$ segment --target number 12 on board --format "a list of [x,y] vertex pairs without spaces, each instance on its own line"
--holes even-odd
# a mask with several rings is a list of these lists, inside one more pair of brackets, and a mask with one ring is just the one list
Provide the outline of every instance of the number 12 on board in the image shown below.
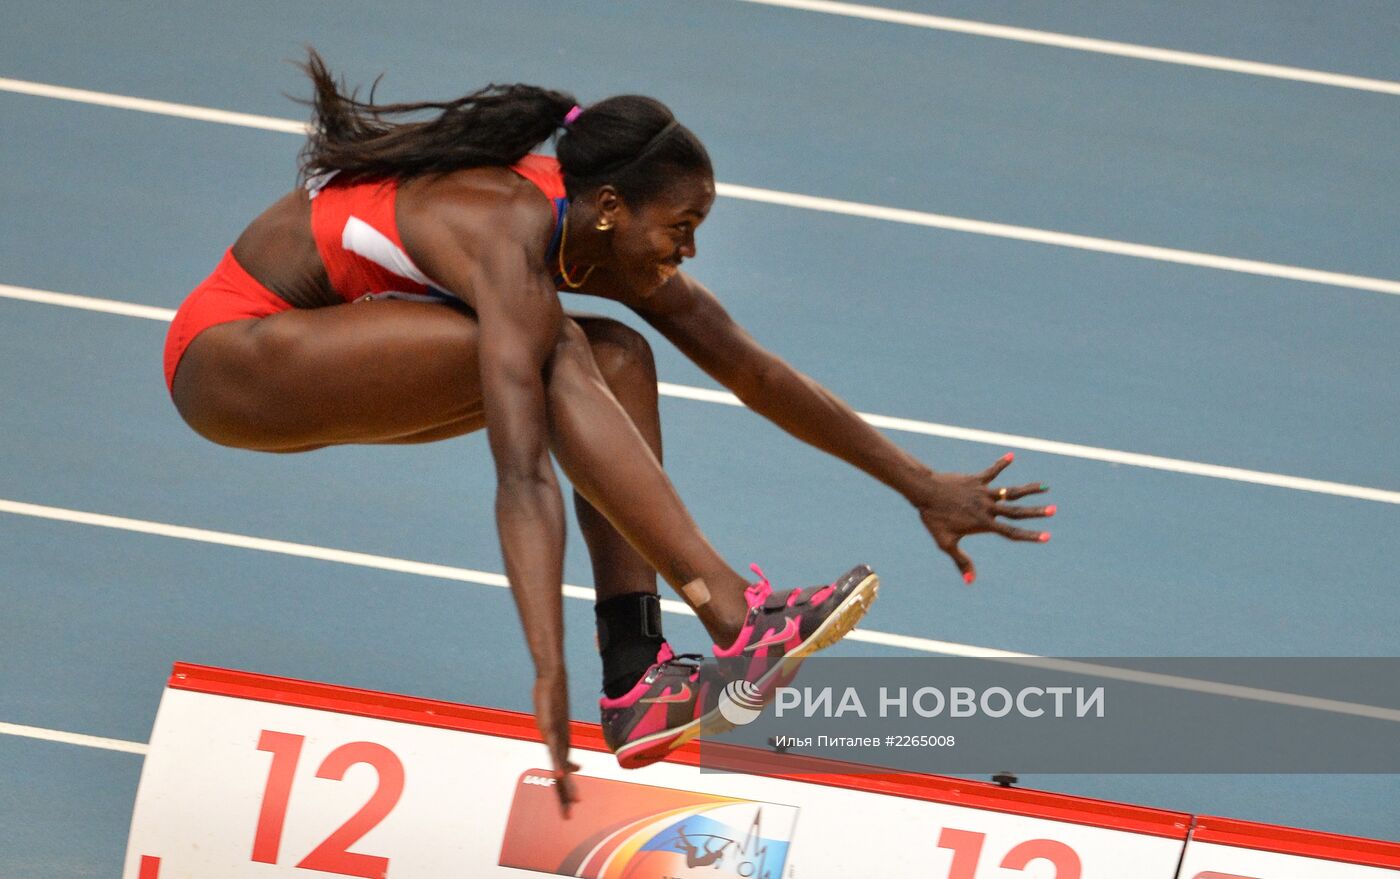
[[[340,781],[351,766],[364,762],[375,768],[379,784],[368,801],[346,822],[297,863],[295,867],[369,879],[381,879],[388,870],[389,858],[351,852],[349,848],[387,817],[397,804],[403,792],[405,777],[403,764],[393,752],[383,745],[362,741],[342,745],[330,753],[319,766],[315,777]],[[254,837],[251,861],[269,864],[277,864],[295,775],[305,740],[304,736],[282,732],[262,730],[257,749],[273,754]]]
[[[1054,867],[1053,879],[1080,879],[1082,869],[1079,857],[1073,849],[1061,842],[1045,839],[1038,839],[1021,843],[1011,849],[998,865],[1003,868],[1024,871],[1034,860],[1049,861]],[[940,833],[938,847],[954,852],[947,879],[975,879],[987,834],[944,827]]]

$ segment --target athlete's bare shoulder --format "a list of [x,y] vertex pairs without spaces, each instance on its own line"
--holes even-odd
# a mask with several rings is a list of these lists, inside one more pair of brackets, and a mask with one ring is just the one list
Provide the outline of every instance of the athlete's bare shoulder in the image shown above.
[[487,167],[418,178],[401,183],[397,205],[397,224],[407,254],[423,271],[476,308],[476,278],[495,274],[503,265],[517,265],[522,280],[529,275],[548,285],[552,276],[545,259],[555,224],[552,204],[539,189],[506,167]]
[[554,215],[552,204],[536,186],[506,167],[481,167],[411,179],[400,185],[397,210],[400,232],[411,253],[415,243],[426,243],[435,239],[438,233],[449,230],[459,241],[459,245],[471,246],[473,241],[519,240],[533,250],[538,249],[541,261],[553,231]]

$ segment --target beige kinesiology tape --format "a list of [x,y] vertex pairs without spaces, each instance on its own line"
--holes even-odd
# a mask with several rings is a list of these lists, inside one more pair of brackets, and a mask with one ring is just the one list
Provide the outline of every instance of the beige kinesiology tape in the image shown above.
[[711,596],[705,582],[702,578],[698,578],[682,586],[680,592],[695,609],[707,604],[710,600]]

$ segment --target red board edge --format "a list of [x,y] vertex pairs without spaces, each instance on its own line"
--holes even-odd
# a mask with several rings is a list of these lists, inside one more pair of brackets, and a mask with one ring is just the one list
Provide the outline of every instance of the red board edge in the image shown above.
[[1400,867],[1400,843],[1382,841],[1210,816],[1198,817],[1191,841],[1368,866],[1386,868]]
[[[1190,832],[1193,817],[1189,814],[1021,788],[1007,788],[984,782],[905,772],[842,774],[837,763],[806,758],[783,758],[769,752],[730,745],[707,744],[725,754],[722,763],[771,778],[879,794],[1184,841]],[[522,713],[193,664],[176,662],[167,685],[172,689],[266,702],[527,741],[542,742],[531,715]],[[571,721],[572,746],[600,752],[609,752],[597,724]],[[700,766],[700,742],[693,742],[673,752],[666,762]]]

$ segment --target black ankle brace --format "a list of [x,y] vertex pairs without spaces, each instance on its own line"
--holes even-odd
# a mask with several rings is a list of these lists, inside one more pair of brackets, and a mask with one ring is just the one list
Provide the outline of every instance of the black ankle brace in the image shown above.
[[634,686],[648,667],[654,663],[663,640],[659,597],[650,593],[630,593],[608,599],[595,605],[598,645],[603,665],[604,692],[610,699],[622,695]]

